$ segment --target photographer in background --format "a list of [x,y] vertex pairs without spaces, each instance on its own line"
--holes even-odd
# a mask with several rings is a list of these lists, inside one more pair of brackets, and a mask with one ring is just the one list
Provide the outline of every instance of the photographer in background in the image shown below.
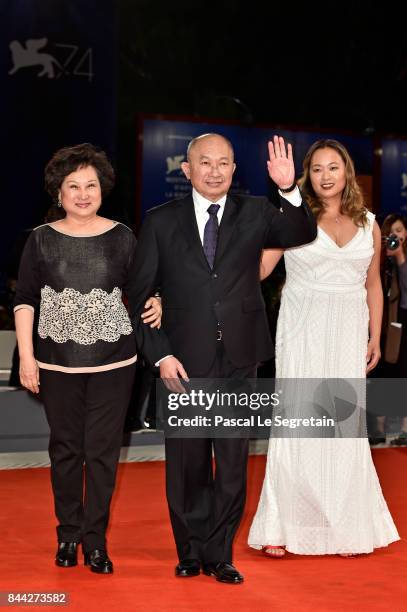
[[[401,214],[390,214],[384,220],[381,228],[384,263],[383,267],[384,273],[383,285],[385,293],[385,316],[383,320],[384,349],[383,354],[383,360],[386,364],[394,364],[388,373],[389,377],[407,378],[407,221]],[[385,416],[378,416],[376,422],[376,431],[369,439],[371,445],[382,443],[386,441],[385,428]],[[407,416],[401,418],[400,434],[390,444],[397,446],[407,446]]]

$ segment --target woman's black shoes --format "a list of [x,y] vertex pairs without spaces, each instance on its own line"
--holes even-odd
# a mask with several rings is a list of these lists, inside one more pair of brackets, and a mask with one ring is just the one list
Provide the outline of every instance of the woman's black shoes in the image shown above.
[[104,574],[109,574],[113,573],[113,563],[109,558],[106,551],[102,549],[94,549],[94,550],[84,553],[84,564],[89,565],[92,572]]
[[56,565],[60,567],[72,567],[77,565],[77,542],[59,542],[55,560]]

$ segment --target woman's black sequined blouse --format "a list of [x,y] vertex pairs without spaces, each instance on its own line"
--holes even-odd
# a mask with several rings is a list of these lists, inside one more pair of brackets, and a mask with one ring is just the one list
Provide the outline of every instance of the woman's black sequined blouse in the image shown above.
[[38,338],[36,356],[39,367],[71,373],[103,371],[125,366],[136,361],[136,345],[129,316],[122,299],[134,253],[136,240],[131,230],[121,223],[112,222],[112,227],[102,233],[95,235],[76,236],[61,232],[50,224],[43,225],[33,230],[25,246],[20,265],[14,311],[25,307],[34,310],[39,306]]

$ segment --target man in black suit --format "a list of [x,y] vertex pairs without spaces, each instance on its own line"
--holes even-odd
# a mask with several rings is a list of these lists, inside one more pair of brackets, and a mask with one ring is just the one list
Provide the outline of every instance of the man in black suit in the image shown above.
[[[191,141],[182,168],[193,187],[192,194],[182,199],[171,201],[148,211],[140,235],[128,292],[140,349],[151,363],[160,366],[160,375],[170,389],[178,390],[187,378],[255,378],[257,364],[270,358],[273,350],[259,279],[259,262],[263,248],[287,248],[310,242],[316,238],[316,224],[296,185],[291,146],[286,147],[283,139],[276,137],[269,144],[270,160],[268,164],[269,175],[280,189],[280,197],[276,207],[263,197],[228,196],[235,168],[233,147],[227,139],[217,134],[204,134]],[[174,573],[181,577],[197,576],[202,569],[205,574],[215,576],[218,581],[237,584],[244,578],[232,564],[232,542],[243,513],[246,491],[246,472],[248,453],[248,439],[166,438],[166,467],[167,497],[179,561]],[[160,331],[137,324],[146,299],[158,285],[161,291],[163,306],[162,325]],[[212,449],[216,464],[215,477],[212,470]]]

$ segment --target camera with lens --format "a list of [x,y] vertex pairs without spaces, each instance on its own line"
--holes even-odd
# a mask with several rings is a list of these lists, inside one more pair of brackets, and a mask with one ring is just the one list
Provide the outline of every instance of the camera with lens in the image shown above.
[[399,247],[400,243],[400,241],[398,237],[394,234],[390,234],[386,239],[386,248],[389,250],[395,250]]

